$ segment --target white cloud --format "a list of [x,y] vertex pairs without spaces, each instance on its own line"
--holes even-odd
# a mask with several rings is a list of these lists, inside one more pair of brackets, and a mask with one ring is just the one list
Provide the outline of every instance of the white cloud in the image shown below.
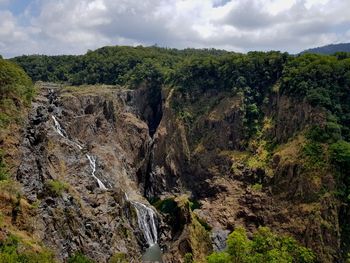
[[[350,18],[348,12],[350,5],[350,1],[336,0],[181,0],[34,0],[37,7],[34,11],[29,8],[17,17],[13,16],[10,11],[0,11],[0,52],[6,56],[18,55],[23,53],[76,54],[105,45],[133,45],[140,44],[149,45],[156,44],[163,46],[183,48],[188,47],[211,47],[222,48],[239,51],[280,49],[284,51],[297,52],[309,47],[325,44],[332,42],[349,41]],[[25,17],[28,22],[24,25],[20,21]],[[0,4],[5,1],[0,0]]]

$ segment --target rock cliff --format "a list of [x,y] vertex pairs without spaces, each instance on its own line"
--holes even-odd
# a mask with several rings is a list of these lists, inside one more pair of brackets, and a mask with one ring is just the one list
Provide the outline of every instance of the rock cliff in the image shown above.
[[[20,182],[27,200],[38,207],[32,216],[35,221],[31,232],[48,247],[53,250],[58,259],[65,260],[77,251],[82,252],[98,262],[106,262],[117,253],[125,253],[130,261],[139,262],[147,243],[137,220],[137,212],[131,201],[139,202],[151,207],[150,201],[158,209],[157,216],[158,236],[166,262],[183,262],[186,253],[192,253],[195,260],[201,262],[210,251],[223,249],[227,235],[238,226],[244,226],[251,233],[260,225],[269,226],[277,232],[293,236],[316,252],[321,262],[336,262],[340,253],[340,238],[338,220],[338,203],[332,194],[322,195],[322,184],[334,190],[333,178],[327,172],[318,176],[310,176],[301,161],[300,149],[304,143],[302,132],[314,122],[321,123],[323,116],[322,111],[305,103],[297,103],[290,98],[274,93],[268,98],[270,103],[261,106],[264,112],[263,125],[260,135],[253,138],[247,136],[244,100],[242,96],[209,90],[199,96],[186,95],[170,88],[154,89],[145,85],[135,90],[112,86],[65,87],[41,82],[39,86],[39,93],[32,105],[20,150],[21,156],[16,178]],[[278,146],[269,151],[269,156],[264,155],[268,146],[265,141],[269,136],[276,138],[275,142]],[[167,211],[156,206],[166,200],[172,200],[173,208]],[[174,225],[174,216],[181,222]]]

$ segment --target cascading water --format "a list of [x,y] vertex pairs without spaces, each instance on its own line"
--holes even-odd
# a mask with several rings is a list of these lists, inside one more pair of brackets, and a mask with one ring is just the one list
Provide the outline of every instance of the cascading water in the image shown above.
[[52,114],[52,118],[54,122],[54,128],[58,134],[66,139],[71,143],[72,143],[76,146],[81,150],[83,149],[83,146],[78,143],[74,141],[69,139],[67,134],[66,131],[65,131],[57,120],[55,116],[53,115]]
[[138,224],[141,231],[142,231],[146,241],[149,246],[155,245],[156,244],[158,240],[158,236],[156,222],[157,218],[155,213],[152,209],[141,203],[134,201],[132,201],[132,203],[135,207],[138,219]]
[[[54,128],[58,134],[66,139],[71,143],[72,143],[76,146],[81,150],[83,149],[83,146],[78,143],[74,141],[69,139],[67,134],[65,130],[62,127],[54,115],[52,115],[52,118],[54,122]],[[95,174],[96,170],[96,158],[91,155],[87,154],[86,155],[87,159],[89,160],[90,166],[92,170],[92,176],[97,182],[100,189],[104,190],[108,190],[107,188],[102,182]]]
[[63,137],[66,138],[67,138],[67,135],[65,131],[61,126],[57,120],[55,116],[52,115],[52,118],[54,122],[54,127],[58,134]]
[[92,170],[92,175],[94,179],[95,177],[95,180],[97,180],[99,187],[100,188],[103,190],[107,190],[107,188],[106,187],[98,177],[97,178],[95,174],[96,168],[96,158],[95,158],[92,156],[88,154],[86,154],[87,157],[90,163],[90,166]]
[[135,201],[130,201],[126,192],[125,195],[125,199],[131,203],[134,207],[136,211],[138,224],[139,228],[142,232],[145,239],[149,247],[145,251],[142,258],[144,262],[157,262],[162,263],[162,252],[159,246],[158,241],[157,220],[157,216],[154,210],[142,203]]

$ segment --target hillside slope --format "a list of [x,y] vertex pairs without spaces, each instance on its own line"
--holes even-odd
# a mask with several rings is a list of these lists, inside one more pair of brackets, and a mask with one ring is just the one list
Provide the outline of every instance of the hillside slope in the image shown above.
[[301,52],[301,54],[310,53],[316,54],[320,54],[329,55],[334,54],[337,52],[350,52],[350,43],[341,43],[339,44],[332,44],[320,47],[312,48],[306,50]]

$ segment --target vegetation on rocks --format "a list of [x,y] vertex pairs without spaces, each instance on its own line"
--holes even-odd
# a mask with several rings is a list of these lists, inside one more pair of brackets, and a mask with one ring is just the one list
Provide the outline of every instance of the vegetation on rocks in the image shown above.
[[4,240],[0,240],[0,262],[3,263],[49,263],[55,262],[53,254],[47,250],[43,250],[35,251],[31,246],[31,245],[24,242],[18,237],[14,235],[10,235]]
[[[19,64],[33,80],[51,81],[78,85],[90,95],[94,93],[94,84],[126,86],[136,91],[149,88],[152,107],[142,111],[146,113],[162,108],[161,91],[171,90],[170,108],[166,113],[171,123],[170,128],[165,125],[154,141],[157,147],[165,147],[166,164],[157,166],[160,174],[152,174],[152,179],[163,178],[162,186],[168,184],[178,190],[191,190],[196,198],[210,199],[219,196],[227,188],[209,185],[217,178],[239,180],[248,189],[246,195],[252,194],[260,202],[267,196],[277,203],[285,201],[299,209],[301,219],[317,218],[317,226],[308,233],[295,223],[291,232],[314,239],[307,245],[316,249],[326,258],[325,263],[337,258],[341,252],[344,259],[350,249],[350,225],[348,219],[350,215],[350,181],[349,177],[350,149],[350,56],[345,53],[328,56],[309,54],[294,56],[279,52],[251,52],[244,54],[216,50],[166,49],[155,47],[105,47],[80,56],[21,56],[8,61],[0,60],[0,75],[1,103],[0,128],[5,128],[11,123],[16,123],[19,108],[29,102],[33,92],[31,81],[20,68],[11,62]],[[315,262],[317,256],[290,237],[278,236],[267,228],[260,227],[249,240],[244,229],[238,228],[229,237],[226,251],[212,254],[208,258],[208,262]],[[154,202],[154,206],[166,216],[174,234],[187,240],[192,251],[186,251],[185,261],[204,260],[204,254],[211,251],[209,236],[210,226],[195,213],[198,203],[180,199],[169,198]],[[181,127],[181,142],[188,151],[186,161],[181,162],[183,153],[166,138],[164,144],[158,144],[166,134],[179,143],[178,135],[169,131]],[[249,230],[271,222],[249,211],[250,204],[239,213],[252,221]],[[58,196],[67,190],[67,185],[59,181],[52,180],[45,185],[52,195]],[[6,153],[0,152],[0,180],[5,180],[11,176],[4,162]],[[341,248],[336,247],[333,237],[338,238],[337,229],[333,233],[329,222],[340,222]],[[274,216],[288,225],[290,213],[280,211]],[[328,245],[321,252],[317,242]],[[254,209],[259,210],[265,204],[258,204]],[[131,100],[131,93],[127,93],[126,100]],[[226,226],[235,225],[230,220]],[[242,197],[238,203],[245,203]],[[207,193],[199,193],[204,188]]]
[[67,262],[70,263],[94,263],[94,261],[93,261],[86,256],[80,252],[75,253],[73,256],[72,256],[69,258]]
[[48,190],[54,195],[56,196],[60,196],[68,187],[67,184],[58,180],[49,180],[47,183]]
[[208,263],[230,263],[234,262],[241,263],[270,263],[274,262],[289,263],[295,262],[302,263],[308,263],[315,262],[315,255],[308,249],[300,245],[293,238],[285,236],[279,236],[271,232],[270,228],[264,227],[260,227],[254,234],[252,240],[248,239],[246,232],[244,228],[237,228],[230,234],[227,240],[227,247],[225,251],[221,252],[215,252],[209,256],[207,258]]

